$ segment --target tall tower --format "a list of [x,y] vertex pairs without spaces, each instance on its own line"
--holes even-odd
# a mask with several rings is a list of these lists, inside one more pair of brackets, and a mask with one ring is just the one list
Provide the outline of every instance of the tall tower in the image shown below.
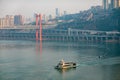
[[59,10],[60,9],[56,8],[56,17],[59,17]]
[[103,0],[103,4],[102,2],[103,6],[103,9],[107,10],[109,7],[109,5],[108,0]]

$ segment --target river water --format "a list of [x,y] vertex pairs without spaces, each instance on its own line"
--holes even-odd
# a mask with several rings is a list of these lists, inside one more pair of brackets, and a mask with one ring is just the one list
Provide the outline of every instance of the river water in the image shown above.
[[[2,40],[4,41],[0,41],[0,80],[120,80],[120,44],[118,43],[109,43],[81,42],[42,42],[42,44],[38,42],[32,41],[8,41]],[[66,61],[72,61],[77,63],[78,67],[74,69],[64,70],[58,70],[54,69],[54,68],[61,59],[63,59]]]

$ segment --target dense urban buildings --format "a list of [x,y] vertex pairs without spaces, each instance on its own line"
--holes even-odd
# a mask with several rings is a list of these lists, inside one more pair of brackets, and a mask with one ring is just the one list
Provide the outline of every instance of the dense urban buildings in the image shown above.
[[14,15],[16,16],[10,15],[6,15],[5,17],[1,18],[0,19],[0,28],[6,28],[13,27],[19,25],[23,25],[24,23],[24,17],[21,15]]
[[120,0],[110,0],[110,3],[109,0],[103,0],[103,4],[102,2],[103,6],[102,4],[103,8],[103,9],[108,10],[106,9],[111,9],[120,7]]
[[[86,11],[82,11],[86,14],[78,17],[80,17],[80,19],[91,20],[93,20],[93,16],[95,18],[98,18],[94,16],[97,16],[91,12],[93,11],[96,12],[100,11],[98,12],[102,15],[97,15],[98,17],[101,16],[104,18],[104,17],[106,14],[109,15],[107,14],[109,13],[105,13],[101,11],[108,10],[110,9],[111,10],[114,8],[119,8],[120,6],[120,0],[103,0],[102,5],[103,6],[94,6],[90,7],[93,9]],[[27,18],[25,21],[25,17],[24,19],[23,15],[19,14],[21,15],[7,15],[5,16],[6,17],[0,18],[0,28],[12,27],[25,24],[26,26],[26,24],[30,24],[34,25],[35,23],[34,17],[33,19],[31,18]],[[65,19],[66,17],[66,20],[69,19],[70,17],[69,18],[70,13],[69,15],[65,9],[62,13],[59,8],[55,8],[55,16],[48,14],[50,15],[42,15],[42,23],[45,24],[53,23],[62,22],[62,21],[64,22],[65,20],[60,20],[63,18]],[[69,20],[71,21],[73,19]],[[72,17],[74,16],[70,16]]]

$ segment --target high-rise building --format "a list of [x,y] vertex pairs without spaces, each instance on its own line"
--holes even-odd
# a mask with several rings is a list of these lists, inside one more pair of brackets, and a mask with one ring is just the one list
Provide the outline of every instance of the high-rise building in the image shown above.
[[52,20],[52,15],[49,15],[49,20]]
[[24,24],[23,17],[22,15],[15,15],[14,18],[14,24],[17,25],[23,25]]
[[111,8],[114,8],[114,0],[111,0],[110,4],[111,2]]
[[4,28],[5,24],[5,18],[0,18],[0,28]]
[[60,13],[59,15],[59,10],[60,9],[56,8],[56,17],[59,17]]
[[114,8],[116,8],[120,7],[120,0],[113,0],[115,1],[115,5]]
[[114,8],[117,8],[118,4],[118,2],[117,4],[118,0],[114,0]]
[[120,7],[120,0],[117,0],[117,4],[118,2],[117,7]]
[[3,28],[8,27],[6,28],[10,27],[14,27],[14,17],[11,15],[6,15],[6,17],[2,18],[0,18],[0,28]]
[[45,13],[42,17],[42,21],[45,22],[47,21]]
[[14,16],[12,15],[6,15],[6,19],[7,23],[5,23],[9,26],[14,26]]
[[0,28],[10,27],[9,26],[9,20],[5,18],[0,18]]
[[120,0],[111,0],[111,8],[116,8],[120,7]]
[[64,15],[67,15],[67,11],[64,11]]
[[118,7],[120,7],[120,0],[118,0]]
[[108,0],[103,0],[103,9],[107,10],[109,7],[109,5]]

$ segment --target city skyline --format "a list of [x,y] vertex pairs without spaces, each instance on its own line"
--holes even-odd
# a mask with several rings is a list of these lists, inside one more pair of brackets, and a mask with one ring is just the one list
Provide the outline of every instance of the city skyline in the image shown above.
[[46,1],[48,0],[28,0],[30,1],[26,0],[0,0],[0,17],[2,17],[6,15],[17,15],[19,14],[24,15],[28,17],[32,17],[34,14],[35,13],[39,13],[47,15],[50,15],[51,14],[55,16],[55,9],[58,8],[59,8],[61,14],[62,13],[65,11],[67,11],[67,13],[76,13],[80,11],[86,10],[90,8],[92,6],[102,5],[102,0],[75,0],[77,1],[73,0],[62,0],[58,1],[54,0]]

